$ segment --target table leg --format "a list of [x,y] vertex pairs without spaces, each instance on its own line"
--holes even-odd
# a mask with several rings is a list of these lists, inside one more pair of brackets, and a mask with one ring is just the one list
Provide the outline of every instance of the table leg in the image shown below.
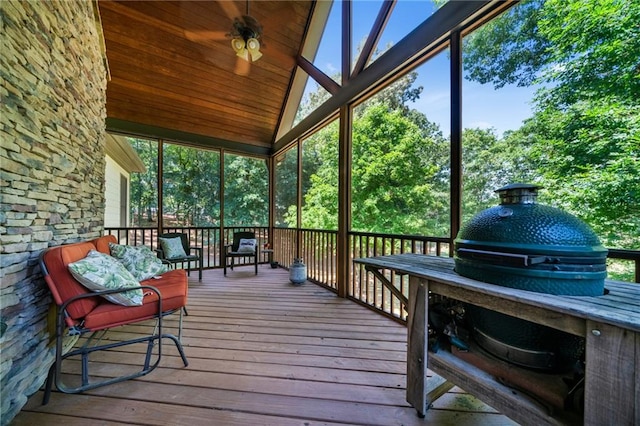
[[640,425],[640,383],[637,383],[640,345],[640,333],[636,333],[609,325],[592,321],[587,321],[586,346],[586,357],[584,415],[584,424],[589,426],[607,424],[614,425]]
[[427,346],[428,340],[428,329],[427,325],[428,311],[428,281],[412,276],[409,281],[408,315],[407,322],[408,333],[407,366],[407,387],[406,392],[407,402],[416,409],[419,417],[424,417],[427,409],[426,385],[428,358]]

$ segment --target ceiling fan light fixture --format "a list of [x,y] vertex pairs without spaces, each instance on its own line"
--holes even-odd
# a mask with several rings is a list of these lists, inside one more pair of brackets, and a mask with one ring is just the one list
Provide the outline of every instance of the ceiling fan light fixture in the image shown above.
[[237,56],[248,62],[254,62],[262,57],[262,53],[259,51],[260,47],[260,43],[258,39],[262,36],[262,27],[257,20],[249,15],[249,1],[247,0],[247,14],[234,19],[231,33],[229,34],[232,38],[231,45]]

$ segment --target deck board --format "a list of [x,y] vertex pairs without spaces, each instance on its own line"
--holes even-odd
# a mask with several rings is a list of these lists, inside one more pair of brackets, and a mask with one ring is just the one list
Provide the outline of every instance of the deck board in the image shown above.
[[[405,400],[406,372],[406,327],[310,283],[299,286],[290,285],[286,271],[266,266],[256,276],[246,268],[238,268],[224,277],[220,270],[206,270],[201,284],[194,276],[190,277],[188,316],[184,317],[183,342],[190,365],[184,368],[172,344],[164,344],[161,366],[147,376],[75,395],[54,392],[48,406],[41,406],[42,391],[37,392],[13,421],[14,425],[59,424],[218,425],[484,425],[513,425],[512,421],[459,388],[455,388],[435,402],[425,419],[420,419]],[[136,362],[145,348],[135,345],[95,354],[92,358],[92,373],[98,376],[107,376]],[[121,327],[107,334],[106,339],[116,339],[144,332],[150,324]],[[77,378],[77,361],[66,362],[63,371],[69,379]],[[177,314],[165,320],[166,331],[176,333]]]

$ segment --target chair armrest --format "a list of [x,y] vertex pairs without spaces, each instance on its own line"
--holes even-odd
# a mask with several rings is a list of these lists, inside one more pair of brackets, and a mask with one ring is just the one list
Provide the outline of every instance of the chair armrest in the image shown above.
[[[162,296],[160,292],[156,287],[148,285],[142,285],[135,287],[128,287],[117,289],[113,289],[97,291],[92,291],[74,296],[66,300],[59,306],[56,323],[56,332],[61,336],[65,323],[69,326],[70,332],[81,334],[84,332],[82,326],[85,320],[81,318],[80,322],[73,325],[66,321],[67,316],[66,311],[67,306],[76,301],[81,299],[93,297],[98,297],[102,295],[125,292],[130,290],[143,289],[143,293],[146,293],[145,289],[155,293],[158,298],[157,302],[158,308],[157,316],[162,316],[163,312],[162,307]],[[126,309],[129,306],[118,305]],[[129,322],[134,322],[139,319],[134,319]],[[106,303],[111,303],[113,302],[107,301],[105,298]]]
[[203,254],[203,250],[202,247],[198,247],[193,246],[189,247],[189,252],[190,254],[192,250],[195,250],[197,255],[199,259],[200,267],[202,267]]
[[162,295],[156,287],[148,285],[140,285],[140,286],[117,288],[119,289],[112,289],[96,291],[91,291],[71,297],[64,302],[60,307],[61,309],[65,309],[68,305],[75,301],[80,299],[98,296],[117,293],[120,293],[132,290],[143,289],[147,289],[157,294],[160,301],[162,299]]

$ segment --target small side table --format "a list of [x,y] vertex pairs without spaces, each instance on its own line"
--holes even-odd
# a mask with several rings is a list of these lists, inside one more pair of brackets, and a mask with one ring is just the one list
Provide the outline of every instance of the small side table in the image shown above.
[[268,260],[272,268],[278,267],[277,266],[277,264],[274,265],[273,258],[274,249],[262,249],[262,252],[268,254]]

